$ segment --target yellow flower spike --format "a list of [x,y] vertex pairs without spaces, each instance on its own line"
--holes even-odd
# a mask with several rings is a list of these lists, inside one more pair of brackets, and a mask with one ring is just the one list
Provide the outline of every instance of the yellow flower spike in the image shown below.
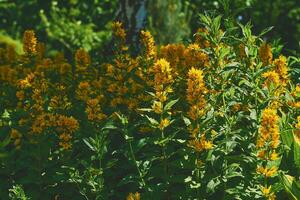
[[76,67],[76,71],[79,72],[84,72],[87,68],[90,65],[91,61],[89,54],[83,49],[78,49],[75,54]]
[[157,91],[163,91],[163,87],[169,84],[173,83],[174,80],[172,74],[172,69],[169,63],[169,62],[164,59],[160,59],[156,61],[152,69],[152,71],[154,74],[154,87],[155,87]]
[[185,64],[184,62],[185,67],[201,67],[208,66],[209,62],[209,58],[207,54],[203,52],[198,44],[194,43],[188,45],[184,52]]
[[126,40],[126,33],[124,27],[123,29],[123,25],[120,21],[116,21],[112,23],[112,30],[114,35],[118,38],[124,41]]
[[264,111],[263,109],[262,116],[259,130],[259,134],[257,142],[257,147],[260,148],[264,147],[265,144],[269,141],[270,141],[270,145],[273,149],[277,148],[280,143],[279,130],[279,117],[277,114],[277,113],[276,109],[270,108],[266,108]]
[[91,99],[87,101],[87,104],[85,112],[86,112],[88,120],[93,121],[100,121],[104,119],[105,117],[106,119],[106,115],[102,113],[101,106],[100,108],[100,103],[98,99]]
[[281,85],[282,83],[284,87],[287,83],[288,79],[288,73],[287,60],[285,56],[280,55],[279,58],[275,59],[273,63],[275,70],[279,76],[280,77]]
[[260,58],[262,61],[264,65],[266,65],[271,64],[273,57],[272,50],[270,45],[266,43],[264,43],[260,46],[259,50],[259,54]]
[[152,59],[156,58],[157,52],[156,53],[156,48],[154,40],[150,32],[148,31],[143,31],[142,29],[141,34],[141,40],[143,43],[146,49],[146,58],[148,59]]
[[37,39],[35,35],[35,32],[32,30],[27,30],[24,32],[23,39],[23,50],[25,53],[26,54],[32,54],[32,55],[36,54]]
[[187,84],[187,100],[190,105],[190,109],[188,113],[189,117],[194,120],[195,120],[200,117],[204,114],[204,109],[206,105],[205,95],[209,92],[205,85],[203,71],[199,69],[195,69],[193,66],[189,71],[188,73]]

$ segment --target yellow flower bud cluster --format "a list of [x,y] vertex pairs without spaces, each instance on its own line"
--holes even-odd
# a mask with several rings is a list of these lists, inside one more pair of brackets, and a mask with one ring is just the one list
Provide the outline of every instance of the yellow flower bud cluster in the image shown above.
[[36,54],[37,50],[36,48],[37,44],[37,39],[35,35],[35,32],[32,30],[27,30],[24,32],[23,39],[23,51],[28,55],[32,55]]
[[142,29],[141,34],[141,39],[142,43],[145,47],[145,55],[146,59],[155,59],[157,55],[157,52],[154,40],[150,32],[148,31],[143,31]]
[[259,56],[264,65],[268,65],[272,63],[273,56],[271,46],[269,44],[265,43],[264,43],[260,46],[259,51]]
[[189,70],[188,74],[187,83],[187,100],[190,106],[190,109],[188,114],[191,119],[195,120],[199,118],[205,114],[205,111],[206,101],[205,97],[208,92],[208,90],[205,85],[204,79],[204,75],[202,70],[193,67]]

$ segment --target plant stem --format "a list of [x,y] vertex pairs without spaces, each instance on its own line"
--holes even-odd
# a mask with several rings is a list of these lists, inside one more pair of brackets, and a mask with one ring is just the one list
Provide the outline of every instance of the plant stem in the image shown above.
[[131,141],[129,141],[130,151],[132,158],[134,161],[136,167],[139,174],[139,176],[141,180],[143,187],[147,186],[146,185],[145,180],[144,182],[143,176],[139,168],[134,154]]

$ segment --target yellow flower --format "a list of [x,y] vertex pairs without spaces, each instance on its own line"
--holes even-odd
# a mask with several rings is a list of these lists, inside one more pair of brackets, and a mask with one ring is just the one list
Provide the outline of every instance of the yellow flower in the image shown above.
[[203,52],[198,44],[194,43],[192,44],[191,44],[186,48],[184,52],[185,62],[185,67],[199,67],[208,66],[209,60],[209,58],[207,54]]
[[140,200],[141,198],[140,197],[140,193],[136,192],[137,193],[132,194],[134,193],[129,193],[129,194],[126,199],[127,200]]
[[257,142],[257,147],[260,148],[264,147],[264,146],[268,140],[269,141],[271,142],[271,148],[276,149],[279,144],[280,140],[279,135],[279,124],[278,126],[279,121],[279,117],[276,110],[271,108],[266,108],[262,113],[262,117],[259,130],[259,136]]
[[59,139],[60,139],[66,142],[70,140],[71,140],[72,136],[70,134],[66,133],[63,133],[59,135]]
[[271,166],[273,167],[269,168],[265,174],[266,177],[270,177],[274,176],[277,172],[277,167]]
[[76,67],[76,71],[79,72],[84,72],[88,66],[89,66],[91,62],[89,54],[83,49],[78,49],[75,54]]
[[18,86],[22,89],[30,88],[31,87],[35,77],[36,76],[32,73],[31,73],[27,75],[26,78],[19,81]]
[[159,128],[162,130],[168,126],[170,125],[170,123],[169,119],[165,118],[166,119],[162,119],[159,125]]
[[163,109],[163,104],[162,103],[158,101],[154,101],[152,106],[152,110],[156,113],[158,114],[162,113]]
[[270,155],[269,158],[270,156],[270,160],[277,160],[278,158],[278,152],[277,154],[274,150]]
[[260,58],[265,66],[266,65],[267,65],[271,63],[273,58],[272,50],[270,45],[266,43],[264,43],[260,46],[259,50],[259,54]]
[[186,67],[184,63],[185,58],[186,59],[184,54],[185,50],[185,46],[182,44],[167,44],[169,45],[162,46],[160,49],[160,53],[161,57],[166,59],[170,64],[172,67],[177,68],[175,69],[179,72],[185,71],[183,69]]
[[65,150],[71,149],[72,145],[70,143],[66,142],[59,142],[59,145]]
[[188,85],[187,92],[187,99],[190,104],[192,104],[199,101],[199,99],[203,98],[203,97],[208,91],[206,87],[205,87],[203,71],[199,69],[195,69],[193,66],[189,71],[188,73],[188,77],[187,84]]
[[27,30],[24,32],[23,39],[23,51],[27,54],[36,54],[36,51],[37,39],[33,30]]
[[88,120],[93,121],[100,121],[104,119],[105,117],[106,119],[106,115],[102,113],[102,112],[99,101],[98,99],[91,99],[87,101],[87,104],[85,112],[86,112]]
[[204,134],[202,134],[200,138],[195,138],[189,141],[188,145],[193,148],[196,152],[200,152],[204,150],[208,150],[212,149],[213,145],[212,141],[208,140],[207,141]]
[[172,69],[169,63],[169,62],[164,59],[160,59],[155,62],[155,63],[152,70],[154,74],[154,86],[157,92],[158,91],[163,91],[165,86],[172,83],[173,82]]
[[200,117],[204,114],[204,110],[206,103],[205,96],[208,92],[208,90],[205,85],[204,78],[202,70],[192,67],[189,71],[188,73],[187,86],[187,100],[190,105],[190,110],[188,114],[194,120],[195,120]]
[[273,166],[270,168],[266,167],[264,168],[263,166],[259,166],[256,170],[256,172],[265,176],[266,177],[270,177],[274,176],[277,172],[277,167]]
[[81,82],[80,82],[76,90],[76,96],[79,100],[86,101],[89,99],[89,95],[90,95],[92,91],[91,92],[91,87],[89,82],[85,81]]
[[112,25],[113,34],[118,38],[124,41],[126,40],[126,33],[123,27],[123,24],[121,22],[117,21],[115,22],[113,22]]
[[276,198],[275,194],[272,192],[271,193],[272,188],[271,190],[271,184],[269,187],[263,186],[261,186],[261,190],[264,197],[265,197],[269,200],[275,200]]
[[264,159],[266,155],[266,151],[264,150],[262,150],[258,152],[257,157],[262,158],[260,159]]
[[202,36],[204,35],[208,35],[208,32],[206,28],[198,28],[197,33],[196,31],[195,42],[200,45],[201,48],[206,48],[210,46],[210,45],[209,41],[205,39],[206,38]]
[[274,65],[275,70],[279,76],[281,83],[284,87],[286,85],[288,78],[288,70],[286,57],[285,57],[281,55],[280,54],[279,58],[275,59],[273,63]]
[[61,128],[62,129],[64,129],[71,133],[77,131],[79,127],[79,124],[77,120],[73,117],[68,117],[63,115],[59,115],[57,118],[57,126]]
[[156,58],[156,53],[157,55],[155,43],[153,38],[150,32],[148,31],[143,31],[142,29],[141,34],[141,39],[146,49],[146,58],[148,59],[152,58]]
[[271,190],[271,186],[267,187],[263,187],[262,185],[261,190],[264,196],[266,196],[266,197],[270,194]]
[[25,95],[24,91],[20,90],[22,91],[17,91],[16,94],[16,96],[20,102],[21,101],[24,100],[25,96]]
[[275,71],[271,71],[263,73],[262,77],[265,78],[265,81],[263,86],[266,87],[270,87],[271,83],[276,87],[279,86],[280,82],[280,78],[278,73]]
[[213,145],[212,141],[211,141],[208,140],[204,142],[204,148],[205,150],[209,150],[212,149]]

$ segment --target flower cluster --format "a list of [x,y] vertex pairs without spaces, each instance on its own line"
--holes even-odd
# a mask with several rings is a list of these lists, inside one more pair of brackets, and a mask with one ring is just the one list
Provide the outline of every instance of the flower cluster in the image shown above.
[[265,43],[264,43],[260,46],[259,51],[259,56],[262,61],[264,65],[268,65],[272,63],[273,56],[271,46],[269,44]]
[[205,114],[206,99],[205,98],[208,92],[208,90],[205,85],[204,79],[204,75],[202,70],[193,67],[189,70],[188,74],[187,85],[187,100],[190,106],[189,117],[194,120],[198,119]]
[[[259,130],[259,134],[257,142],[257,148],[259,149],[258,153],[258,157],[263,160],[268,161],[273,161],[278,159],[278,154],[276,151],[280,143],[279,124],[279,117],[276,110],[272,108],[267,108],[263,110],[262,115],[261,122]],[[257,171],[258,174],[262,175],[265,179],[268,178],[273,177],[277,172],[277,167],[275,166],[268,166],[267,163],[262,163],[264,164],[258,166]],[[265,182],[265,186],[260,186],[264,189],[262,191],[264,196],[270,200],[275,198],[275,194],[270,192],[271,191],[266,192],[265,188],[271,188],[271,186],[268,187],[266,183]]]
[[36,54],[37,50],[37,39],[35,35],[35,32],[32,30],[26,30],[23,37],[23,50],[25,53],[30,55],[31,54]]
[[142,29],[141,34],[141,40],[145,47],[145,52],[146,50],[145,55],[146,59],[155,59],[157,55],[157,53],[155,43],[153,38],[150,32],[148,31],[143,31]]

